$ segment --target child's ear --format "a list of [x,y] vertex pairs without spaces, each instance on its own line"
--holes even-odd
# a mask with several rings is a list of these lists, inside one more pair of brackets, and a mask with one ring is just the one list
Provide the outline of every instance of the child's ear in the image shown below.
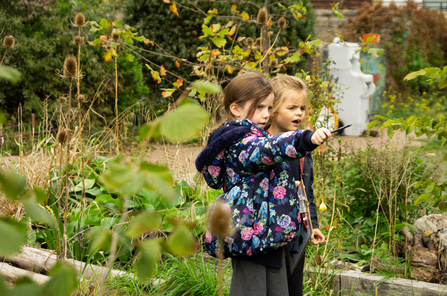
[[241,115],[241,111],[239,106],[235,103],[232,103],[229,108],[231,113],[235,118],[239,119]]

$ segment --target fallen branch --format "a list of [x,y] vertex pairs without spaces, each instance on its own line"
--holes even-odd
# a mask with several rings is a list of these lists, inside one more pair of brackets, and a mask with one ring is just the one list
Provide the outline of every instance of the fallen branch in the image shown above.
[[6,263],[0,263],[0,274],[3,275],[8,282],[14,282],[20,278],[24,277],[28,277],[38,284],[40,285],[46,283],[50,278],[50,277],[30,271],[14,267]]
[[[3,260],[14,264],[24,269],[29,270],[37,271],[41,273],[47,273],[57,262],[57,255],[46,250],[38,249],[26,246],[22,246],[22,252],[9,258],[4,258]],[[73,265],[76,269],[79,275],[85,279],[98,278],[102,275],[107,274],[108,270],[107,268],[95,265],[87,264],[83,262],[72,259],[66,259],[64,261]],[[135,274],[112,269],[109,274],[110,277],[124,276],[133,278]]]

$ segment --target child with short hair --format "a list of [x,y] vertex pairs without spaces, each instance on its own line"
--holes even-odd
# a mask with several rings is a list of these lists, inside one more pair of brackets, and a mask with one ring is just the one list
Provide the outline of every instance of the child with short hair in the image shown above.
[[[299,207],[296,187],[287,161],[302,157],[306,151],[311,151],[332,135],[325,127],[316,131],[302,130],[280,134],[270,137],[264,129],[270,116],[270,110],[274,99],[273,88],[266,78],[256,72],[249,72],[240,75],[233,79],[224,90],[224,105],[229,121],[211,134],[207,145],[196,159],[196,168],[201,172],[209,186],[216,189],[223,188],[224,192],[222,198],[232,211],[232,222],[235,226],[235,233],[226,237],[223,246],[219,245],[219,239],[207,231],[206,236],[206,249],[209,254],[216,256],[219,249],[223,248],[225,257],[232,257],[233,273],[230,295],[287,295],[287,281],[284,258],[280,263],[280,268],[262,260],[263,255],[276,250],[295,237],[299,222]],[[257,257],[261,259],[255,262]]]

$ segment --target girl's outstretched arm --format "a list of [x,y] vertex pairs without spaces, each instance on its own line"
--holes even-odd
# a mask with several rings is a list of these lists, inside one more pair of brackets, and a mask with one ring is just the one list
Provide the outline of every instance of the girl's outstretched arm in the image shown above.
[[254,170],[258,171],[262,169],[285,161],[303,157],[306,151],[311,151],[313,150],[326,139],[332,137],[328,129],[318,129],[315,133],[309,130],[301,130],[283,133],[270,137],[247,137],[241,140],[236,146],[238,159],[242,164],[245,169]]

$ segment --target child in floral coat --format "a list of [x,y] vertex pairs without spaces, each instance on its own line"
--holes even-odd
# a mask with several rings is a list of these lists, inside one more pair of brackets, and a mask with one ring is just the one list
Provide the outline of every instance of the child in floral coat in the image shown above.
[[[263,129],[270,115],[269,111],[273,103],[273,90],[269,82],[258,73],[246,73],[235,77],[224,90],[224,106],[229,119],[233,119],[211,134],[207,145],[196,160],[196,167],[203,175],[209,186],[216,189],[223,188],[225,193],[221,197],[231,209],[235,233],[225,238],[224,253],[226,257],[232,257],[233,271],[232,286],[229,295],[287,295],[287,278],[285,273],[278,273],[277,268],[243,260],[246,256],[257,256],[273,251],[295,237],[300,221],[296,186],[287,161],[303,157],[305,152],[313,150],[332,134],[326,129],[319,129],[314,133],[309,130],[290,132],[270,137]],[[220,247],[217,238],[207,232],[206,243],[207,251],[214,256]]]

